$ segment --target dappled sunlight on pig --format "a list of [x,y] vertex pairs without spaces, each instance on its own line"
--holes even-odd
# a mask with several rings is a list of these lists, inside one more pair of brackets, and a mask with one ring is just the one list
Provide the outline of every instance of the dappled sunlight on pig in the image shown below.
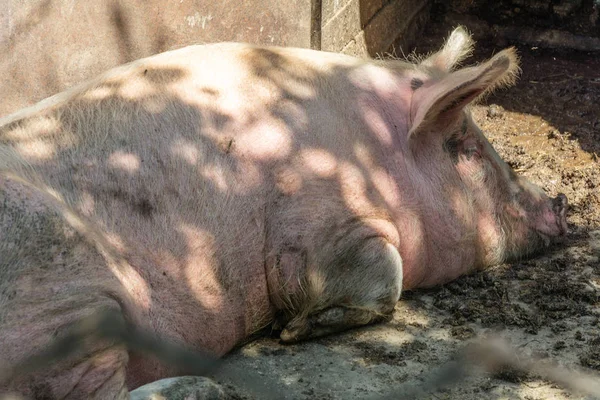
[[97,101],[106,98],[114,96],[116,93],[115,88],[110,85],[105,85],[103,86],[98,86],[87,91],[82,97],[85,101]]
[[53,116],[38,116],[40,117],[33,118],[27,121],[15,124],[13,128],[3,133],[3,137],[7,140],[18,142],[25,142],[28,140],[41,140],[42,138],[54,136],[60,131],[62,127],[59,119]]
[[276,93],[283,95],[280,97],[292,97],[299,100],[306,99],[317,98],[317,88],[312,84],[312,81],[322,75],[333,74],[335,66],[329,65],[314,54],[306,53],[308,63],[304,64],[309,68],[298,68],[297,64],[286,58],[285,55],[268,49],[255,47],[246,51],[242,58],[253,78],[257,78],[262,81],[260,86],[268,88]]
[[481,265],[492,265],[503,261],[503,254],[505,250],[505,239],[501,230],[498,226],[498,221],[488,214],[481,212],[477,213],[477,226],[479,234],[479,243],[481,243],[483,249],[487,249],[482,256]]
[[292,138],[293,132],[289,131],[287,125],[282,122],[267,119],[263,122],[257,122],[248,127],[246,133],[241,133],[235,141],[235,143],[242,155],[258,161],[266,162],[272,160],[284,159],[288,157],[292,149]]
[[388,169],[380,165],[377,159],[363,143],[356,143],[354,146],[354,154],[356,157],[358,163],[368,175],[370,179],[368,180],[373,186],[377,193],[386,203],[388,207],[395,209],[401,205],[401,197],[400,190],[390,173]]
[[106,233],[104,236],[106,240],[117,252],[121,253],[125,252],[127,247],[126,243],[119,235],[112,233]]
[[366,178],[360,168],[358,168],[355,164],[345,161],[339,163],[338,176],[341,193],[347,208],[350,210],[356,211],[372,209],[373,205],[370,198],[369,198]]
[[[162,97],[164,100],[164,95],[156,95],[159,93],[158,89],[154,83],[150,82],[143,78],[138,76],[135,76],[123,81],[114,92],[115,95],[126,100],[130,100],[143,99],[143,105],[146,110],[153,112],[159,112],[165,107],[160,107],[159,101]],[[101,87],[97,89],[103,89]]]
[[33,161],[42,161],[50,159],[55,155],[56,150],[55,145],[43,139],[41,140],[30,141],[26,143],[18,143],[15,147],[19,153]]
[[29,158],[34,162],[41,162],[49,160],[56,155],[59,148],[73,144],[73,138],[69,135],[58,135],[62,128],[58,119],[54,117],[38,117],[24,123],[17,123],[2,136],[7,140],[14,143],[14,148],[25,157]]
[[148,112],[152,114],[156,114],[160,113],[165,110],[168,106],[169,100],[168,100],[161,96],[154,97],[148,97],[144,99],[142,103],[142,107]]
[[315,98],[317,93],[313,85],[310,84],[310,80],[316,76],[308,73],[305,76],[298,79],[289,79],[289,74],[285,73],[281,73],[274,69],[267,77],[275,83],[272,89],[285,93],[285,97],[292,97],[299,100]]
[[184,160],[186,162],[191,166],[195,166],[201,161],[200,157],[200,153],[194,142],[182,139],[180,139],[175,141],[171,146],[170,150],[173,155]]
[[399,188],[394,183],[393,179],[385,169],[381,168],[377,168],[370,172],[370,180],[375,188],[385,201],[388,207],[393,208],[401,207],[402,201]]
[[130,174],[136,172],[140,167],[140,158],[136,155],[131,153],[127,153],[120,151],[118,151],[111,154],[108,159],[108,163],[112,168],[119,169]]
[[377,161],[371,151],[371,149],[364,143],[358,142],[353,145],[353,152],[356,159],[364,168],[369,169],[377,168],[376,163]]
[[219,272],[213,268],[218,264],[216,257],[217,247],[215,243],[215,238],[208,232],[199,230],[195,227],[182,225],[178,228],[184,235],[189,251],[188,259],[184,261],[183,269],[187,284],[194,296],[202,305],[211,311],[217,311],[223,307],[224,298],[223,295],[222,283],[218,276]]
[[284,167],[275,172],[275,184],[277,188],[282,194],[287,195],[292,195],[298,192],[302,188],[303,184],[303,178],[301,174],[295,169],[287,167]]
[[336,158],[330,153],[321,149],[302,149],[299,153],[304,165],[308,171],[321,178],[332,178],[336,172],[338,167]]
[[114,258],[114,259],[107,263],[108,268],[118,280],[128,295],[128,300],[131,301],[133,306],[148,313],[152,306],[152,297],[150,284],[146,281],[142,275],[121,258]]
[[201,172],[202,177],[209,181],[213,183],[217,189],[224,192],[229,189],[229,185],[223,170],[221,166],[213,165],[205,166]]
[[472,226],[474,222],[473,205],[466,201],[466,197],[464,192],[459,188],[453,187],[449,189],[449,199],[452,205],[452,209],[455,214],[459,219],[464,226]]
[[234,193],[238,195],[251,195],[252,192],[259,189],[264,180],[264,174],[260,167],[253,162],[249,161],[240,161],[233,166],[226,163],[205,164],[197,173],[208,182],[212,183],[216,189],[222,192]]
[[83,216],[89,216],[93,215],[95,207],[95,201],[94,197],[90,192],[84,191],[81,195],[79,202],[78,208],[81,212]]
[[373,107],[371,98],[367,97],[364,99],[359,101],[360,108],[362,111],[362,115],[367,126],[372,132],[377,132],[378,139],[386,146],[392,146],[395,138],[392,129],[389,125],[389,122],[385,120],[383,115]]
[[[567,197],[550,199],[538,188],[515,177],[468,115],[471,101],[513,79],[518,68],[514,49],[503,50],[481,65],[465,68],[456,67],[473,46],[469,36],[459,27],[440,51],[414,64],[397,61],[371,61],[334,53],[227,43],[188,47],[130,63],[37,105],[0,120],[0,173],[25,185],[17,191],[0,181],[0,231],[7,231],[9,242],[0,240],[0,302],[6,311],[0,324],[1,337],[19,338],[18,323],[37,331],[38,349],[84,316],[107,309],[165,339],[221,355],[274,322],[283,342],[292,343],[390,319],[403,290],[439,285],[483,267],[542,248],[566,233]],[[105,350],[114,364],[107,365],[94,349],[83,349],[66,370],[8,383],[6,387],[29,394],[43,386],[47,397],[60,396],[53,388],[75,387],[73,397],[126,398],[128,388],[172,375],[176,372],[112,342]],[[0,344],[0,353],[9,352],[12,361],[35,349],[13,338]],[[40,281],[36,293],[12,293],[11,284],[20,278]],[[21,319],[34,305],[42,315],[54,315],[52,323]],[[64,292],[48,294],[58,281],[65,281]]]

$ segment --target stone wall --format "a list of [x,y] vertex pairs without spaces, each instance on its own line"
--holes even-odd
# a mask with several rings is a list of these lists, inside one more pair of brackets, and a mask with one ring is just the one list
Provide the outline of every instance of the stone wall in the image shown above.
[[429,0],[186,0],[105,0],[101,1],[61,0],[2,0],[0,7],[0,70],[3,76],[0,82],[0,117],[58,92],[114,66],[142,57],[191,44],[221,41],[238,41],[265,44],[313,48],[362,55],[382,53],[396,42],[406,46],[422,26],[428,15]]
[[322,11],[322,18],[321,49],[329,51],[341,51],[345,53],[362,56],[368,55],[373,56],[392,50],[392,46],[407,48],[411,46],[416,36],[422,29],[428,18],[430,2],[425,0],[323,0]]

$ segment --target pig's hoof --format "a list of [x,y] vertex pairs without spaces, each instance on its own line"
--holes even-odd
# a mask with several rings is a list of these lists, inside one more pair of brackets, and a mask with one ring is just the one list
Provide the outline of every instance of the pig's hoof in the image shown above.
[[338,306],[326,309],[310,316],[306,319],[296,320],[291,321],[281,333],[280,337],[282,343],[292,343],[307,339],[320,337],[334,333],[341,332],[353,328],[377,322],[389,321],[392,316],[393,308],[388,312],[383,313],[370,310]]
[[280,339],[282,343],[291,344],[302,340],[308,337],[310,333],[311,329],[310,324],[305,318],[301,320],[294,320],[289,323],[282,331],[280,335]]

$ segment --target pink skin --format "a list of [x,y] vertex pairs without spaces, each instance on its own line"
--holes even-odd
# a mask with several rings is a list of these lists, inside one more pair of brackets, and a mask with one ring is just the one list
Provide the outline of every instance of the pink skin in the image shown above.
[[[568,231],[566,220],[567,205],[568,203],[566,196],[563,194],[559,194],[559,196],[552,200],[552,209],[545,208],[540,219],[542,220],[533,225],[533,227],[549,237],[553,237],[565,235]],[[547,205],[547,202],[543,204]]]
[[[480,66],[452,71],[471,45],[465,33],[457,29],[443,49],[418,65],[364,61],[345,56],[297,49],[266,48],[229,44],[186,48],[131,64],[26,111],[0,120],[0,172],[8,178],[0,181],[0,236],[0,296],[5,314],[0,334],[0,364],[14,362],[43,348],[82,316],[103,308],[117,309],[132,324],[172,340],[221,355],[279,317],[282,341],[293,342],[389,318],[402,290],[436,285],[504,260],[521,257],[548,246],[550,239],[566,234],[566,198],[549,199],[541,189],[516,176],[500,158],[470,118],[467,105],[476,97],[510,79],[518,67],[513,50],[505,50]],[[128,353],[122,346],[86,349],[75,367],[57,363],[49,373],[10,383],[9,387],[30,394],[41,388],[59,399],[96,394],[100,398],[125,396],[127,389],[177,373],[157,360]]]

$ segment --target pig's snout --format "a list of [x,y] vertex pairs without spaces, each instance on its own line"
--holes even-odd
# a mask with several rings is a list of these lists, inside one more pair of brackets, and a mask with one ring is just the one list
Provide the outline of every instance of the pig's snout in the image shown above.
[[559,193],[556,198],[552,199],[552,207],[553,211],[556,216],[557,220],[557,224],[560,230],[560,235],[565,235],[567,232],[567,225],[566,216],[568,208],[568,201],[567,197],[563,193]]
[[539,211],[535,212],[531,227],[543,235],[548,239],[554,237],[559,237],[564,236],[567,232],[567,223],[566,216],[568,208],[568,201],[566,196],[562,193],[557,195],[557,197],[552,199],[544,196],[545,199],[538,209]]

